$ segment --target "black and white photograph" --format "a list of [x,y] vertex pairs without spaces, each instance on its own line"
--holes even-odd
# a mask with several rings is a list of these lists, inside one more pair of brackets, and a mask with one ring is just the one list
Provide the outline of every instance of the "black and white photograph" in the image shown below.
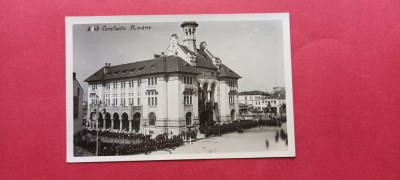
[[268,14],[233,14],[179,15],[66,17],[66,44],[67,162],[137,161],[162,160],[246,158],[295,157],[295,147],[291,63],[289,13],[270,13]]

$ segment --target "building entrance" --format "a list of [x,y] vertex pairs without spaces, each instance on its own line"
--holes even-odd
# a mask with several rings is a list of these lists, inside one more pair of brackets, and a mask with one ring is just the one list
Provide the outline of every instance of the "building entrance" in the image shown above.
[[210,110],[207,110],[203,111],[200,115],[200,127],[208,126],[213,125],[214,121],[213,120],[213,112]]

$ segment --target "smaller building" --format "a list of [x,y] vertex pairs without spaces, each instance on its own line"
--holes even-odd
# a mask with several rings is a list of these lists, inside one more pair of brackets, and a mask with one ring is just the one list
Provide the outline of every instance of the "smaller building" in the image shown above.
[[74,123],[73,121],[74,129],[74,133],[78,132],[82,130],[83,116],[83,96],[84,92],[83,89],[76,78],[76,74],[74,71],[73,76],[73,111]]
[[83,108],[82,106],[83,112],[82,118],[83,120],[82,125],[88,127],[89,123],[87,119],[88,114],[87,116],[88,106],[88,101],[83,101]]
[[260,100],[260,101],[262,105],[262,110],[265,112],[275,112],[279,114],[280,114],[286,111],[286,99],[285,88],[283,87],[274,87],[271,93],[271,95],[264,98]]
[[270,94],[267,92],[256,90],[253,91],[245,91],[241,92],[238,94],[239,102],[240,103],[244,105],[250,106],[251,104],[251,107],[255,107],[253,108],[258,111],[262,111],[262,102],[261,100],[265,98]]

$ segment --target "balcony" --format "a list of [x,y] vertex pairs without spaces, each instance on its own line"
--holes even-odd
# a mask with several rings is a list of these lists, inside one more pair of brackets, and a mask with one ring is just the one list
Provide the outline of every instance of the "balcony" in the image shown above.
[[236,87],[230,87],[229,90],[231,92],[237,92],[238,90],[238,88]]
[[113,106],[105,106],[105,108],[107,112],[111,111],[112,107]]
[[193,109],[193,105],[184,105],[184,111],[191,111],[192,113]]
[[97,93],[97,89],[94,89],[90,88],[89,93]]
[[185,84],[184,86],[185,90],[191,90],[195,89],[195,86],[192,84]]
[[132,113],[134,111],[142,111],[142,106],[141,105],[139,106],[131,106]]
[[147,88],[149,90],[156,89],[156,85],[147,85],[146,89]]
[[121,110],[125,111],[129,110],[129,107],[127,106],[121,106]]

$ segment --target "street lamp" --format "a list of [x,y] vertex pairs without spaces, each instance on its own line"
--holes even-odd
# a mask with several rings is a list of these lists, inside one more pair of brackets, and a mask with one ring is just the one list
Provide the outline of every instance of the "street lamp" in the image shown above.
[[187,125],[186,128],[188,129],[189,137],[189,144],[192,144],[191,140],[192,141],[191,135],[192,137],[191,128],[195,128],[194,127],[193,125]]
[[95,155],[98,156],[98,150],[99,146],[98,142],[99,138],[98,133],[98,117],[99,119],[98,114],[95,108],[94,110],[96,122],[96,133],[97,131],[96,138],[96,151]]
[[146,132],[147,122],[143,122],[145,123],[141,126],[144,126],[144,130],[145,140],[146,143]]

